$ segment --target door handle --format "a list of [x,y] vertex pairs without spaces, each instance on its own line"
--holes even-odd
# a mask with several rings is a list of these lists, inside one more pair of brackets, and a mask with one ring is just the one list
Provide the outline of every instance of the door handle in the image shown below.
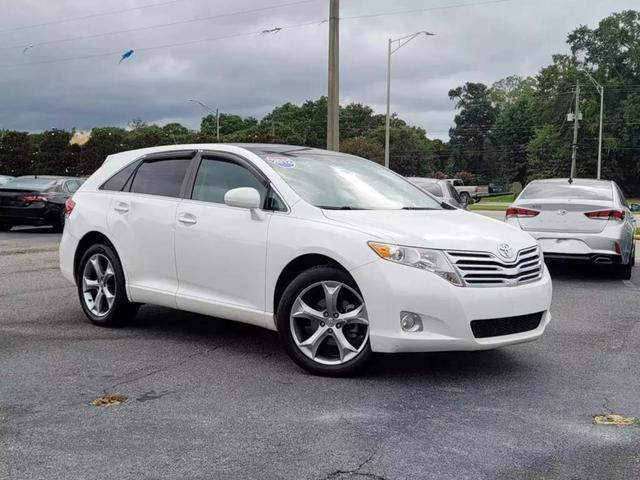
[[117,202],[114,207],[114,210],[121,213],[125,213],[129,212],[129,205],[125,203],[121,202]]
[[186,225],[193,225],[197,223],[197,219],[194,214],[186,213],[180,213],[178,216],[178,222],[183,224]]

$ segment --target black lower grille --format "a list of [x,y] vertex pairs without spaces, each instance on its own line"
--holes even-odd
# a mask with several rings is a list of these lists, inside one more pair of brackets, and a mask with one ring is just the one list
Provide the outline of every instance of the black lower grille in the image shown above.
[[511,317],[492,319],[475,320],[471,321],[471,327],[475,338],[486,338],[519,333],[534,330],[540,325],[544,312]]

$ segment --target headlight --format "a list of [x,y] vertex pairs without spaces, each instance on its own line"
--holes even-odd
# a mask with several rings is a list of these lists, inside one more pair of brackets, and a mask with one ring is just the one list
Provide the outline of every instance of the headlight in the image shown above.
[[456,286],[466,286],[453,265],[449,262],[444,253],[438,250],[410,247],[372,242],[367,243],[382,259],[433,272]]

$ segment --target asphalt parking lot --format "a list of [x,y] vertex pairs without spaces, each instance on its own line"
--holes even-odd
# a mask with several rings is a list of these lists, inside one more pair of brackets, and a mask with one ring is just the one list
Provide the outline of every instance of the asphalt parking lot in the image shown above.
[[[134,325],[116,331],[90,326],[80,310],[74,288],[61,277],[57,265],[57,235],[42,229],[0,233],[0,478],[5,479],[366,479],[485,479],[628,479],[640,477],[640,424],[625,427],[593,425],[592,415],[611,413],[640,417],[640,267],[627,282],[602,277],[592,269],[554,265],[553,323],[539,342],[487,352],[378,356],[366,376],[352,379],[318,378],[301,371],[284,354],[274,333],[235,323],[149,306],[143,307]],[[103,393],[118,393],[129,397],[121,406],[95,407],[89,403]]]

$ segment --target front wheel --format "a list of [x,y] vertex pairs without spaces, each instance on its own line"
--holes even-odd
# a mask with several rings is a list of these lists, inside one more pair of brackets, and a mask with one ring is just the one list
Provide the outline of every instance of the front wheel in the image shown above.
[[90,247],[83,255],[78,268],[77,277],[77,285],[80,302],[84,312],[91,322],[99,326],[112,327],[121,326],[133,318],[137,312],[138,305],[129,302],[126,293],[124,273],[118,256],[110,245],[100,243]]
[[360,372],[367,364],[372,354],[369,342],[369,321],[364,300],[354,281],[346,272],[331,266],[318,266],[304,272],[294,279],[284,292],[277,310],[277,321],[279,333],[285,349],[294,362],[311,373],[328,376],[348,376]]

